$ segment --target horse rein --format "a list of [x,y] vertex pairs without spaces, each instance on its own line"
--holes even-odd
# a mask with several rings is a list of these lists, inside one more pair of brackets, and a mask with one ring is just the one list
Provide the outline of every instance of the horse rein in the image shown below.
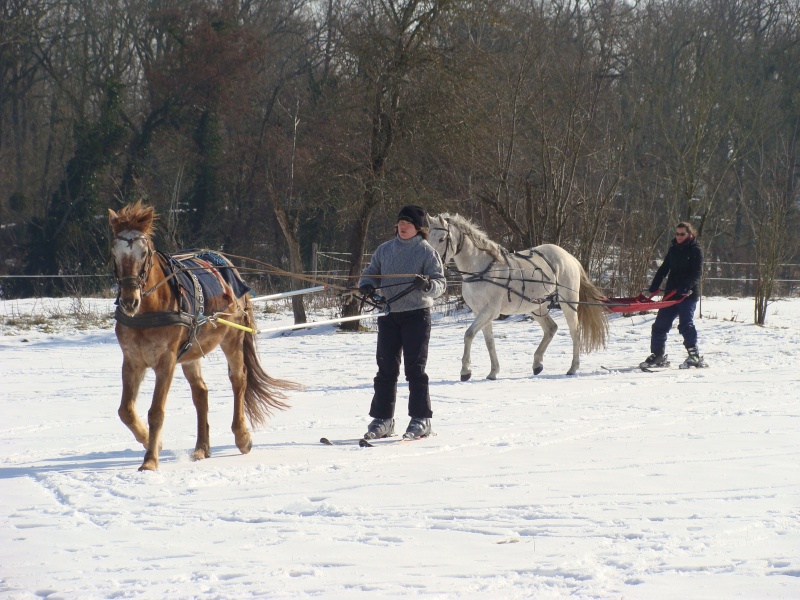
[[[143,234],[139,234],[130,238],[118,235],[113,239],[125,242],[132,248],[134,242],[144,241],[147,247],[147,258],[138,276],[129,276],[121,278],[117,276],[117,264],[112,250],[109,259],[114,261],[115,280],[118,286],[123,289],[142,290],[146,281],[148,272],[153,266],[153,260],[156,253],[151,245],[149,237]],[[291,277],[303,281],[324,285],[331,288],[341,290],[343,294],[351,294],[354,289],[344,286],[321,281],[317,278],[298,273],[293,273],[255,259],[218,251],[217,253],[229,259],[239,259],[251,261],[268,269],[252,269],[233,265],[219,268],[232,268],[244,272],[264,273],[268,274]],[[150,288],[140,293],[143,297],[147,297],[171,279],[181,272],[190,272],[196,269],[191,267],[176,270],[165,276]],[[374,275],[378,279],[390,276]],[[461,252],[459,247],[454,254]],[[409,278],[415,274],[407,274]],[[398,275],[391,275],[392,278]]]

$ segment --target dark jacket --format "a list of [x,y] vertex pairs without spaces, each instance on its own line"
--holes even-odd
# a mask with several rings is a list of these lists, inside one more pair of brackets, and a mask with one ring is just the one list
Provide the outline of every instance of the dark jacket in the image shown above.
[[675,290],[690,290],[695,297],[699,296],[698,286],[702,275],[703,261],[703,252],[696,239],[693,237],[683,243],[679,243],[674,238],[661,266],[654,276],[651,287],[659,287],[664,277],[668,275],[664,292]]

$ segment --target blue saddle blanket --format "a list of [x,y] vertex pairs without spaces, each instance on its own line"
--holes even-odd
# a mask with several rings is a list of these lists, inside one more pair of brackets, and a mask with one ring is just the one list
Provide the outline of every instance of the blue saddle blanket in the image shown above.
[[[210,315],[217,312],[226,310],[236,299],[251,291],[250,287],[244,282],[235,267],[221,255],[209,250],[187,250],[171,255],[160,253],[167,263],[166,275],[174,274],[170,281],[174,291],[179,299],[181,310],[194,315]],[[202,294],[202,303],[199,298],[195,278]]]

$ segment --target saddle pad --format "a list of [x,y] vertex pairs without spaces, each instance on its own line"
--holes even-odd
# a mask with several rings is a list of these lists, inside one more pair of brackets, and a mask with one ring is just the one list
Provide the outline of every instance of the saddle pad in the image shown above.
[[181,309],[194,315],[201,313],[196,299],[195,286],[192,275],[196,277],[200,285],[204,300],[202,310],[203,314],[208,315],[224,310],[236,299],[251,291],[234,268],[221,256],[213,252],[205,251],[184,251],[171,256],[164,255],[171,271],[177,274],[171,279],[176,283],[173,287],[181,301]]

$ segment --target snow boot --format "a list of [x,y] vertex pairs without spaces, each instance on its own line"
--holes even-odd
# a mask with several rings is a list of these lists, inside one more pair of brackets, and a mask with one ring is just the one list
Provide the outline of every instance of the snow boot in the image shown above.
[[412,418],[403,437],[405,439],[415,439],[429,436],[432,432],[430,420],[429,418]]
[[668,360],[668,355],[661,353],[652,353],[639,365],[641,369],[651,368],[668,367],[670,364]]
[[367,433],[364,434],[363,438],[367,440],[385,438],[394,434],[394,418],[386,419],[382,419],[376,418],[369,424]]

